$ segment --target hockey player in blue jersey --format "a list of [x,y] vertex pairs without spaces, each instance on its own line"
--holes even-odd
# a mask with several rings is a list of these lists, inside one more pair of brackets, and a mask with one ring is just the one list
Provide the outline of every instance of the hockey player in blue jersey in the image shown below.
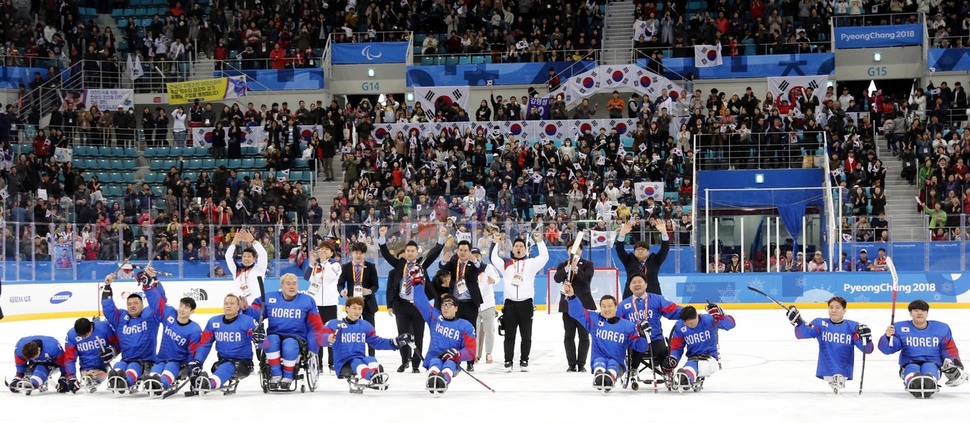
[[797,339],[817,339],[819,349],[816,377],[825,380],[836,394],[845,387],[845,380],[853,380],[854,354],[854,348],[858,348],[864,355],[874,352],[870,328],[863,324],[850,320],[844,319],[847,303],[844,298],[836,296],[828,300],[828,318],[815,318],[810,324],[806,324],[795,306],[790,306],[787,315],[794,328],[794,332]]
[[[661,321],[661,317],[671,320],[678,320],[682,309],[679,305],[668,300],[661,295],[647,292],[647,284],[646,277],[641,274],[634,274],[629,281],[629,287],[633,295],[622,300],[618,306],[617,313],[619,317],[629,320],[637,324],[642,321],[647,320],[651,329],[651,335],[649,341],[649,352],[656,369],[660,369],[659,364],[668,356],[669,352],[665,339]],[[632,352],[632,362],[638,364],[642,361],[644,354],[637,352]]]
[[607,393],[613,388],[616,380],[626,371],[625,362],[626,353],[628,349],[643,353],[647,350],[651,333],[650,323],[644,319],[637,323],[620,317],[617,313],[617,302],[613,296],[605,295],[599,300],[600,312],[585,310],[582,306],[581,300],[576,297],[571,284],[563,284],[563,291],[567,298],[569,315],[591,334],[591,368],[594,375],[593,387]]
[[333,319],[327,322],[323,330],[325,344],[332,348],[338,378],[347,379],[352,393],[361,393],[364,387],[381,390],[387,389],[387,376],[375,357],[366,355],[366,346],[379,350],[395,350],[413,341],[413,335],[404,332],[394,339],[387,339],[377,336],[374,327],[368,321],[361,319],[364,308],[364,298],[358,297],[347,297],[345,309],[347,316],[343,319]]
[[[109,274],[105,279],[105,285],[102,292],[102,306],[106,319],[118,335],[121,352],[121,358],[108,373],[108,389],[115,393],[134,392],[139,378],[154,365],[160,317],[156,310],[160,307],[164,307],[164,301],[149,288],[145,293],[152,307],[145,307],[143,298],[135,292],[127,296],[125,310],[118,310],[112,298],[111,284],[115,274]],[[157,282],[154,270],[149,266],[145,272],[140,272],[137,278],[141,285],[146,287]]]
[[266,293],[265,308],[262,299],[257,299],[244,313],[259,320],[263,308],[263,315],[268,321],[267,336],[262,345],[270,370],[269,390],[279,390],[288,391],[294,379],[294,371],[301,352],[301,343],[305,343],[309,355],[316,361],[316,354],[323,342],[323,326],[316,303],[311,296],[298,292],[298,281],[295,274],[287,273],[281,277],[281,291]]
[[9,382],[8,386],[11,392],[29,395],[34,390],[46,391],[48,379],[53,371],[60,370],[63,374],[64,356],[64,351],[59,343],[55,338],[47,336],[29,336],[21,339],[16,343],[15,354],[16,376]]
[[163,390],[169,389],[180,374],[185,365],[193,359],[200,340],[202,328],[190,318],[197,306],[194,299],[186,297],[180,299],[178,310],[167,305],[167,298],[163,286],[159,283],[145,292],[152,291],[152,295],[161,298],[155,305],[155,311],[161,318],[162,334],[158,352],[156,356],[156,362],[151,369],[145,384],[145,390],[152,395],[161,395]]
[[[253,367],[253,344],[263,341],[262,336],[254,332],[258,324],[255,319],[239,312],[244,300],[237,296],[231,294],[224,297],[224,314],[210,318],[203,331],[193,360],[187,364],[188,373],[195,377],[195,389],[205,392],[222,388],[228,384],[229,392],[234,392],[237,382],[251,374]],[[213,364],[211,376],[200,369],[212,348],[214,342],[218,360]]]
[[420,272],[416,272],[411,275],[414,287],[414,304],[429,327],[430,335],[430,343],[422,365],[429,371],[426,388],[431,393],[443,394],[447,389],[451,381],[460,371],[459,363],[474,359],[476,351],[476,334],[473,325],[466,320],[457,317],[458,301],[455,297],[447,293],[435,300],[441,302],[441,311],[437,310],[429,301],[425,290],[421,285],[425,282]]
[[722,308],[715,304],[708,304],[706,310],[708,314],[700,315],[693,306],[684,307],[681,312],[680,320],[674,327],[670,343],[671,352],[663,365],[665,370],[669,371],[676,368],[682,356],[686,356],[688,361],[673,375],[672,386],[674,390],[682,389],[686,391],[692,388],[696,391],[701,389],[704,379],[711,375],[719,369],[718,335],[716,330],[730,330],[734,328],[736,323],[733,317],[725,314]]
[[[69,392],[73,393],[83,389],[90,393],[95,391],[98,385],[107,378],[107,371],[111,361],[120,349],[117,336],[109,324],[105,321],[92,321],[86,318],[80,318],[75,321],[74,327],[68,331],[65,341],[64,373],[58,381],[58,392],[64,393]],[[78,380],[78,362],[79,362],[81,381]]]
[[924,300],[914,300],[907,306],[912,320],[896,322],[888,327],[884,336],[879,339],[878,350],[888,355],[899,351],[900,376],[904,382],[904,387],[917,398],[928,398],[937,391],[941,370],[948,380],[945,385],[953,387],[967,382],[968,376],[964,371],[957,347],[953,339],[950,328],[947,324],[937,321],[927,320],[930,305]]

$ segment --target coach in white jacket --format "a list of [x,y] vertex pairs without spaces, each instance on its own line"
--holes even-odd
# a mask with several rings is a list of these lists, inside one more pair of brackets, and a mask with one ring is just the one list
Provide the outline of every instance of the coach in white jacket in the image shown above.
[[[318,244],[314,252],[310,257],[310,265],[304,270],[304,278],[310,283],[306,293],[314,298],[322,321],[325,323],[338,317],[338,303],[340,295],[338,291],[338,282],[342,273],[342,265],[333,258],[337,247],[333,241],[327,240]],[[333,371],[333,357],[332,348],[328,348],[328,364],[331,371]],[[318,354],[319,368],[322,369],[322,346]]]
[[[259,241],[255,241],[252,233],[243,229],[236,232],[231,245],[227,248],[225,256],[227,267],[238,286],[242,296],[246,298],[248,304],[252,304],[255,299],[260,297],[262,292],[258,282],[258,277],[265,278],[268,267],[268,253]],[[241,242],[248,242],[251,246],[244,249],[241,254],[241,262],[238,266],[234,259],[237,245]]]
[[532,235],[538,249],[538,256],[534,258],[527,257],[529,252],[525,240],[517,238],[512,245],[512,259],[503,264],[495,245],[500,244],[504,234],[500,232],[492,233],[494,242],[490,256],[492,265],[501,270],[505,296],[503,314],[501,324],[505,333],[504,347],[505,365],[506,372],[512,372],[516,333],[517,329],[522,338],[520,350],[521,357],[519,363],[521,372],[527,371],[532,341],[532,327],[534,311],[535,279],[536,274],[544,269],[549,257],[541,232],[535,231]]

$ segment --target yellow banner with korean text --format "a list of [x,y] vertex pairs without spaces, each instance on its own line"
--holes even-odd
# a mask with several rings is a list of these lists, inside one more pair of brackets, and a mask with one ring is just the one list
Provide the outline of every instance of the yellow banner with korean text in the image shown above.
[[196,100],[205,101],[212,101],[236,98],[245,96],[247,89],[245,75],[219,78],[172,83],[166,83],[167,89],[169,104],[181,104],[190,103]]

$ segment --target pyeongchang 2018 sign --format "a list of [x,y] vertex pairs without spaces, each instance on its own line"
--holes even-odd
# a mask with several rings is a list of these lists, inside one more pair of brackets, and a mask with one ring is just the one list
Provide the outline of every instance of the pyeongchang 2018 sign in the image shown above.
[[854,27],[835,27],[835,47],[845,49],[902,46],[923,45],[923,27],[919,24],[906,24],[902,25],[889,25]]

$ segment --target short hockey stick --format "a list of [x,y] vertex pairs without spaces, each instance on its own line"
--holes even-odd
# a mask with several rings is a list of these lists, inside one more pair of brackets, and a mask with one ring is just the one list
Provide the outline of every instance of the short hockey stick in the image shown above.
[[471,373],[466,371],[462,373],[466,374],[474,380],[493,393],[497,392]]

